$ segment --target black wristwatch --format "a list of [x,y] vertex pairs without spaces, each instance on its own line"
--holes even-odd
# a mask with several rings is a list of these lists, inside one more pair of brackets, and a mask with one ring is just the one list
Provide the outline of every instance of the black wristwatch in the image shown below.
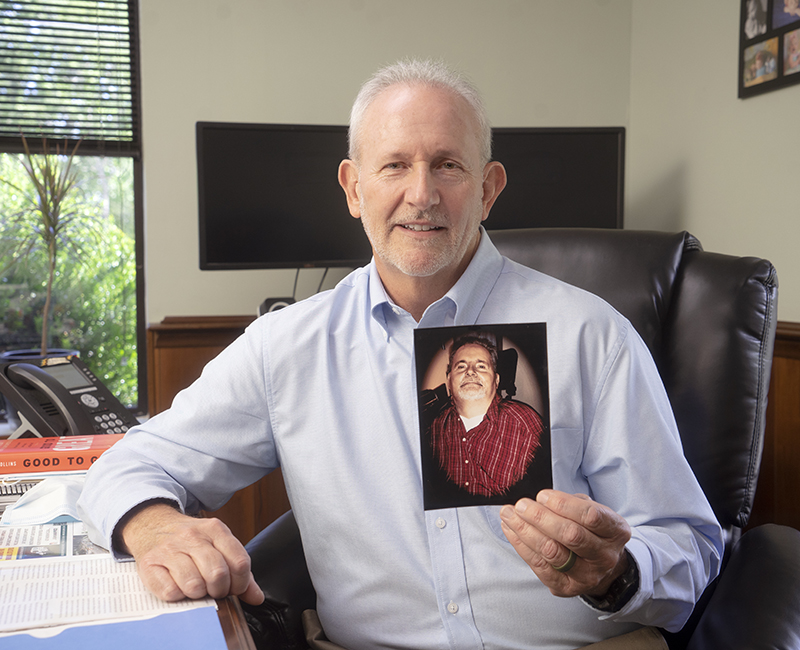
[[630,600],[639,589],[639,572],[638,567],[632,555],[625,549],[628,560],[628,569],[613,581],[605,595],[597,597],[585,595],[580,596],[583,600],[593,607],[604,612],[612,613],[620,611]]

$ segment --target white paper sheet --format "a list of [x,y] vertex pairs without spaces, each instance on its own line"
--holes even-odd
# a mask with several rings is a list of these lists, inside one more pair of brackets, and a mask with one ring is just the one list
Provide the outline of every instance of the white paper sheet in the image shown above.
[[117,562],[109,555],[65,557],[32,561],[7,561],[0,564],[0,633],[74,623],[150,616],[160,613],[216,605],[211,598],[170,603],[159,600],[148,591],[137,574],[135,562]]

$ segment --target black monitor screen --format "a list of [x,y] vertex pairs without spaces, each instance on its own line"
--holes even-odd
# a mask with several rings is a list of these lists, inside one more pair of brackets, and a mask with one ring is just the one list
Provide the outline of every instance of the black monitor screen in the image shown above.
[[[347,154],[346,126],[326,126],[197,122],[200,258],[201,270],[358,266],[368,261],[372,253],[360,222],[349,215],[344,193],[337,181],[338,164]],[[499,128],[494,130],[494,157],[506,166],[509,182],[485,223],[489,229],[563,226],[622,227],[624,128]]]
[[537,129],[498,128],[493,130],[493,158],[503,163],[509,182],[498,198],[485,224],[488,230],[531,227],[580,227],[623,228],[624,128],[615,128],[577,128],[571,129],[541,128]]

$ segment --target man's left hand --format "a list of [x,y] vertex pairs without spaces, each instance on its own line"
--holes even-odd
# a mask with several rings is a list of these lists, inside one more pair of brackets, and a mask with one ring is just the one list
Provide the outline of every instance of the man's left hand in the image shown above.
[[[626,570],[629,561],[624,548],[631,536],[630,527],[624,519],[614,511],[582,494],[572,495],[554,490],[542,490],[535,501],[524,497],[513,506],[504,506],[500,512],[503,531],[518,553],[554,595],[564,597],[583,595],[599,597],[605,594],[614,580]],[[561,572],[554,569],[566,564],[572,550],[577,556],[574,565],[567,571]]]

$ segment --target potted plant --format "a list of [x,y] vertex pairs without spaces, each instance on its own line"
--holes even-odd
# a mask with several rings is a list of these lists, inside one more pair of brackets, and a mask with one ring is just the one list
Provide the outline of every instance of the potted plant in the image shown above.
[[48,333],[52,305],[53,287],[62,253],[79,257],[80,244],[69,237],[72,230],[82,217],[72,196],[76,188],[77,172],[73,164],[80,141],[69,151],[66,143],[62,146],[57,143],[53,153],[47,139],[43,138],[42,154],[32,154],[26,138],[22,136],[24,155],[20,160],[31,188],[25,188],[5,178],[0,179],[20,194],[23,206],[15,212],[3,215],[3,224],[0,233],[0,244],[6,265],[2,273],[36,255],[43,255],[46,261],[45,300],[41,317],[41,344],[38,350],[15,351],[4,353],[3,357],[22,358],[43,358],[48,356]]

